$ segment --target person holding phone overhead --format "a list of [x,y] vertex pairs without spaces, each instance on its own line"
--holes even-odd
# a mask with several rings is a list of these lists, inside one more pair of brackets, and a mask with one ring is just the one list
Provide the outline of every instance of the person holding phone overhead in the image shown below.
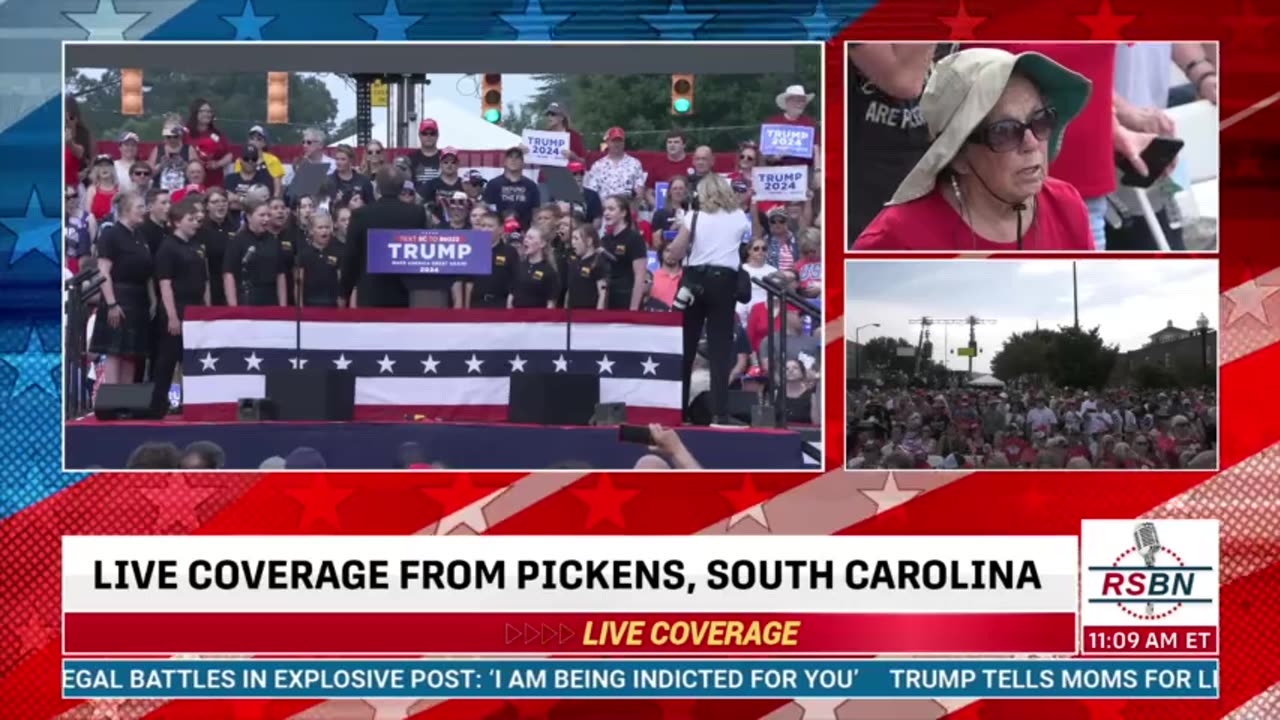
[[1094,250],[1085,203],[1075,188],[1048,175],[1048,165],[1061,149],[1064,128],[1082,111],[1091,93],[1091,82],[1037,52],[1014,55],[999,49],[977,48],[949,55],[938,62],[921,98],[921,108],[933,140],[928,150],[900,185],[888,204],[855,242],[854,250],[972,251],[1031,250],[1041,251]]

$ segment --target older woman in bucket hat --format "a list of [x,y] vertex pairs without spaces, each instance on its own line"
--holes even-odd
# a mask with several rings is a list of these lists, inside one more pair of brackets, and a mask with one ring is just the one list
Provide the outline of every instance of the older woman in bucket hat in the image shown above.
[[1091,82],[1036,52],[1011,54],[1002,50],[982,48],[962,51],[939,61],[919,103],[934,141],[880,214],[855,242],[854,250],[996,251],[1001,250],[1094,250],[1085,204],[1073,186],[1046,176],[1049,162],[1060,152],[1064,127],[1082,111],[1091,91]]

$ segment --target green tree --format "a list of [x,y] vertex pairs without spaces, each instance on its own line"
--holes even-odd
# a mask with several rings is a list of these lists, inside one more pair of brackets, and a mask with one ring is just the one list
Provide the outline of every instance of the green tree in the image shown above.
[[1141,389],[1165,389],[1182,387],[1178,377],[1166,367],[1146,361],[1133,370],[1133,382]]
[[898,347],[912,347],[905,339],[885,337],[874,337],[864,343],[864,349],[862,357],[867,366],[883,370],[902,365],[902,360],[911,360],[911,358],[898,358],[897,353]]
[[[799,83],[808,89],[820,87],[820,54],[815,47],[796,48],[796,65],[794,74],[718,75],[698,75],[695,80],[694,115],[678,118],[670,114],[670,75],[628,75],[624,76],[543,74],[534,76],[541,88],[524,107],[538,117],[550,101],[562,103],[570,114],[574,128],[582,132],[588,150],[596,148],[608,127],[620,126],[626,129],[630,148],[656,150],[665,148],[665,134],[675,126],[686,132],[690,146],[707,144],[718,150],[733,148],[743,140],[758,139],[759,125],[766,117],[779,113],[774,97],[786,86]],[[811,113],[819,106],[815,100]]]
[[499,126],[519,135],[526,129],[540,129],[541,111],[537,110],[532,102],[519,107],[509,102],[500,121]]
[[1046,377],[1048,373],[1048,359],[1056,331],[1044,329],[1012,334],[991,360],[992,373],[997,377],[1007,382],[1026,376]]
[[1049,356],[1049,378],[1058,386],[1080,388],[1100,388],[1106,385],[1119,356],[1119,349],[1115,346],[1108,346],[1102,338],[1098,326],[1088,331],[1073,327],[1065,327],[1056,332]]
[[233,142],[242,142],[251,126],[261,124],[268,128],[272,144],[298,144],[304,129],[314,124],[332,137],[342,128],[336,124],[337,104],[322,80],[315,76],[291,74],[289,85],[289,124],[266,125],[266,73],[225,73],[191,74],[173,70],[144,68],[144,116],[123,116],[120,111],[120,70],[112,69],[95,78],[73,69],[68,70],[66,81],[68,91],[76,97],[82,114],[97,139],[112,140],[125,130],[135,131],[144,141],[159,141],[165,115],[174,112],[186,120],[192,102],[197,98],[205,98],[216,111],[215,123]]

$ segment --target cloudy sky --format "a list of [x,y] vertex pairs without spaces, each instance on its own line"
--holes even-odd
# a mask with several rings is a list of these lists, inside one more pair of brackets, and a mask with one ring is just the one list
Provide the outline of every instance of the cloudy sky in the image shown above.
[[[970,315],[998,321],[992,325],[978,325],[976,336],[981,351],[974,363],[975,372],[989,372],[989,362],[1011,333],[1034,329],[1038,320],[1043,329],[1072,324],[1072,260],[998,261],[847,261],[846,308],[847,338],[852,339],[857,326],[880,322],[881,327],[863,329],[858,336],[861,343],[880,335],[905,338],[914,345],[919,336],[919,325],[908,325],[910,318],[964,318]],[[1123,352],[1140,347],[1170,320],[1178,327],[1191,330],[1202,312],[1216,329],[1218,322],[1218,264],[1212,260],[1086,260],[1077,262],[1081,327],[1099,326],[1107,343],[1118,344]],[[959,348],[967,343],[968,326],[933,326],[934,358],[941,358],[944,347]],[[968,359],[948,355],[951,369],[965,369]]]

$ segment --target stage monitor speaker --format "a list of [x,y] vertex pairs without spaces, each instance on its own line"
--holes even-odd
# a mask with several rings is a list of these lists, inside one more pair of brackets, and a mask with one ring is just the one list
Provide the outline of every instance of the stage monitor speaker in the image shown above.
[[591,420],[591,424],[597,426],[610,426],[627,424],[627,415],[625,403],[619,402],[613,402],[611,403],[598,403],[595,407]]
[[354,418],[355,377],[352,373],[330,369],[288,369],[266,372],[266,396],[274,406],[277,421],[350,421]]
[[244,422],[268,421],[276,419],[274,404],[264,398],[240,398],[237,403],[237,420]]
[[157,419],[163,418],[167,410],[167,396],[157,399],[154,383],[134,383],[130,384],[103,384],[98,387],[94,404],[94,413],[96,418],[103,421],[124,420]]
[[515,423],[551,425],[590,425],[599,397],[599,379],[596,375],[553,373],[519,373],[511,375],[508,408],[508,421]]

